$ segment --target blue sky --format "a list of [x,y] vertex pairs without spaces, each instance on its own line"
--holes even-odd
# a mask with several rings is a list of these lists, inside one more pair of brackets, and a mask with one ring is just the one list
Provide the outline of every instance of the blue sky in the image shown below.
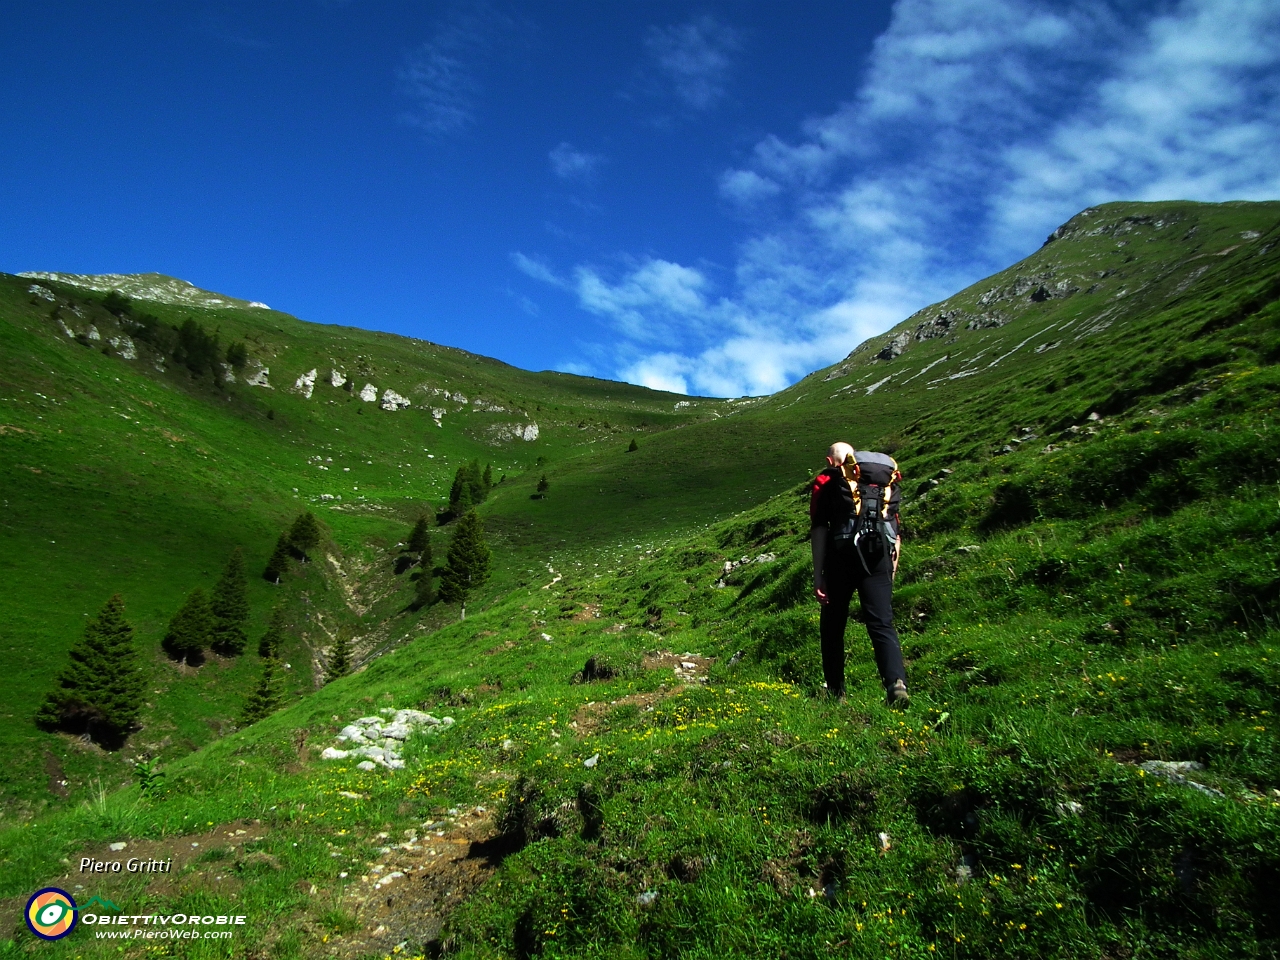
[[1049,231],[1084,207],[1111,199],[1280,199],[1280,5],[1271,0],[1063,3],[987,0],[659,2],[655,0],[411,3],[392,0],[5,2],[0,49],[0,269],[91,273],[156,271],[313,320],[386,330],[449,344],[532,369],[553,368],[699,394],[730,396],[775,392],[928,304],[1034,251]]

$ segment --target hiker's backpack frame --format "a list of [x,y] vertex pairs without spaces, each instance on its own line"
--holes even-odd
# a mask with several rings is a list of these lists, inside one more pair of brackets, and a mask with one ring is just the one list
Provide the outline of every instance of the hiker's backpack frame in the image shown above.
[[855,556],[867,574],[875,573],[884,561],[893,564],[898,544],[898,509],[901,497],[901,473],[895,460],[886,454],[867,451],[857,451],[847,456],[840,469],[850,491],[853,507],[851,515],[841,527],[833,532],[834,547],[838,553]]

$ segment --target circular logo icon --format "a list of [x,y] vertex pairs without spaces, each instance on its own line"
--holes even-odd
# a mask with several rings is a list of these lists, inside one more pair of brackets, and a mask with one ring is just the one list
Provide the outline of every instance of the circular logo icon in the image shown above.
[[77,923],[77,905],[70,894],[58,888],[49,887],[39,890],[29,899],[25,915],[28,926],[36,936],[46,940],[58,940],[71,933]]

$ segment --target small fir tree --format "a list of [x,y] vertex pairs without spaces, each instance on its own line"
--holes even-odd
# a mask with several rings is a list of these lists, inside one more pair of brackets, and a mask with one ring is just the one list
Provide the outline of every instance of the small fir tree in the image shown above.
[[203,651],[212,641],[213,617],[209,601],[203,588],[196,588],[172,619],[162,645],[166,652],[177,661],[196,667],[203,661]]
[[421,555],[425,552],[429,555],[430,551],[429,528],[427,517],[423,515],[418,518],[407,541],[406,548],[408,552]]
[[415,596],[412,606],[415,610],[435,603],[438,597],[434,584],[433,570],[429,562],[423,564],[415,584]]
[[637,441],[633,437],[628,448],[628,452],[635,452],[639,449]]
[[264,659],[279,659],[281,648],[286,637],[284,613],[282,608],[277,607],[272,613],[267,630],[259,641],[258,650],[259,656]]
[[447,602],[457,602],[463,605],[463,616],[468,595],[488,578],[491,555],[485,539],[483,527],[476,511],[470,510],[459,522],[454,532],[447,555],[446,567],[441,577],[440,597]]
[[101,745],[112,748],[122,745],[127,735],[135,729],[142,706],[145,678],[131,626],[125,619],[122,598],[117,594],[110,599],[95,618],[86,626],[84,636],[70,651],[70,663],[59,676],[36,716],[37,724],[46,729],[82,729]]
[[308,511],[298,516],[289,533],[289,542],[305,559],[308,551],[314,549],[319,545],[321,532],[318,522],[312,512]]
[[242,711],[239,722],[241,726],[248,726],[268,716],[280,708],[283,692],[283,672],[279,660],[273,657],[264,658],[261,678],[257,687],[247,700]]
[[263,573],[263,578],[272,583],[278,584],[283,576],[288,571],[291,560],[290,542],[288,533],[281,533],[274,550]]
[[234,657],[244,652],[247,642],[245,627],[249,614],[247,591],[248,584],[241,550],[237,548],[233,552],[221,577],[214,589],[211,602],[213,621],[212,648],[220,654]]
[[543,474],[538,482],[536,489],[538,494],[545,494],[549,487],[549,482],[545,474]]
[[326,668],[325,679],[326,684],[347,675],[351,668],[351,653],[349,639],[341,633],[330,651]]
[[482,482],[486,495],[491,490],[493,485],[491,464],[486,464],[482,477]]

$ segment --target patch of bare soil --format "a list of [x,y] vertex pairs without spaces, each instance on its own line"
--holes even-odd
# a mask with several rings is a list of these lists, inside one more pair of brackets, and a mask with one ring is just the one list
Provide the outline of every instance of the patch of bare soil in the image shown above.
[[583,622],[598,619],[602,616],[601,607],[599,604],[585,604],[582,610],[575,613],[571,619],[577,622]]
[[345,958],[387,954],[400,947],[413,955],[434,944],[447,917],[494,872],[508,850],[496,836],[487,810],[477,807],[450,820],[426,825],[422,832],[384,854],[358,881],[349,886],[343,896],[343,909],[354,917],[360,928],[353,932],[330,937],[327,946],[330,956]]
[[677,654],[667,651],[656,651],[646,654],[641,663],[642,668],[648,670],[672,670],[675,685],[664,685],[657,690],[631,694],[612,701],[590,702],[580,707],[569,725],[580,738],[593,732],[604,723],[609,713],[615,708],[626,705],[634,705],[642,712],[649,710],[662,699],[683,688],[694,684],[707,682],[707,672],[714,659],[691,653]]

